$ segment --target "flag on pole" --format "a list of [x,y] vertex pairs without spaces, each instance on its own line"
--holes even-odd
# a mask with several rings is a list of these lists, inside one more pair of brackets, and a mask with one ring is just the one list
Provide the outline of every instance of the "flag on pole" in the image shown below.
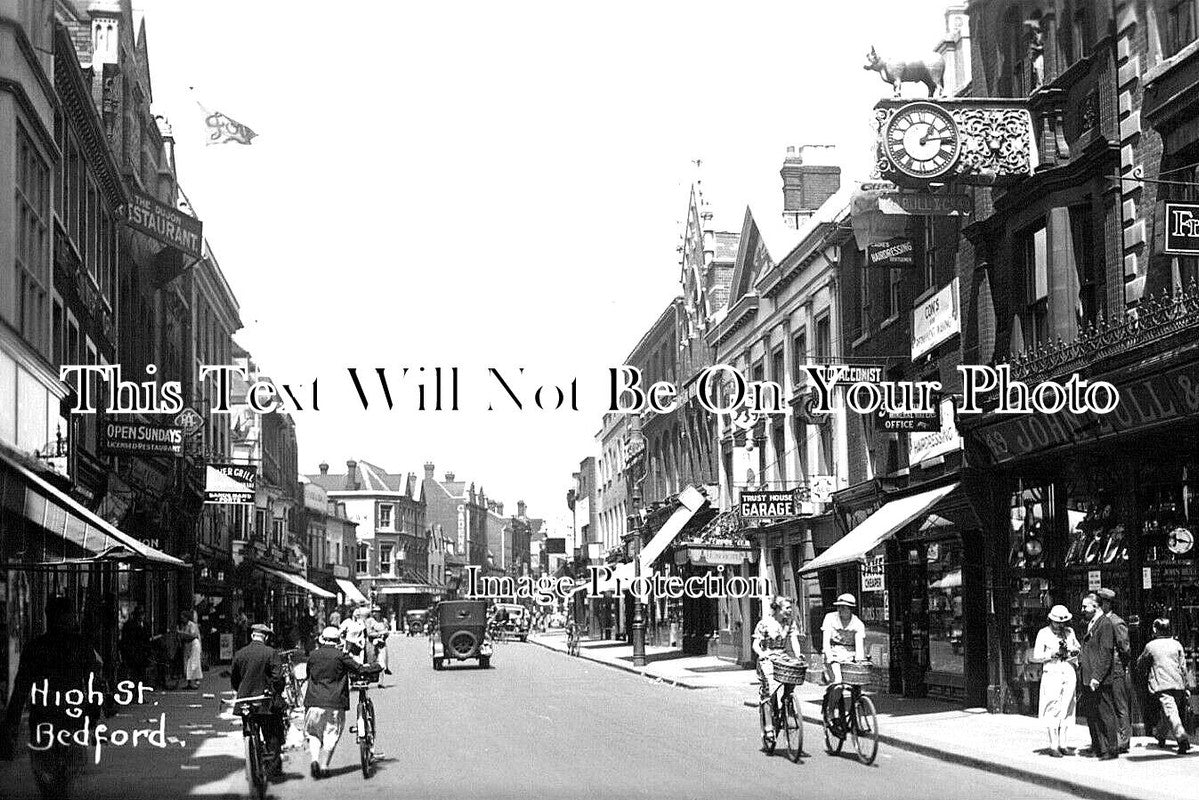
[[258,134],[247,126],[218,111],[211,111],[202,104],[194,95],[194,87],[188,87],[203,115],[208,132],[206,145],[220,144],[231,142],[249,145]]
[[257,134],[252,129],[220,112],[211,112],[206,115],[205,122],[210,132],[206,144],[210,145],[231,142],[248,145]]

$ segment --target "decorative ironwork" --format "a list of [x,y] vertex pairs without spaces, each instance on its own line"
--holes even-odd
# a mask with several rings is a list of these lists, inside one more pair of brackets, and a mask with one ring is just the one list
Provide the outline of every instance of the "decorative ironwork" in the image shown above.
[[1032,132],[1031,117],[1027,110],[1010,108],[975,108],[955,108],[951,113],[961,133],[961,151],[957,173],[963,176],[1005,177],[1026,176],[1030,173]]
[[1199,331],[1199,287],[1193,279],[1185,289],[1170,296],[1165,291],[1142,302],[1137,308],[1100,318],[1083,329],[1074,341],[1067,343],[1059,339],[1034,350],[1026,351],[1011,360],[1013,378],[1025,381],[1041,381],[1050,380],[1082,369],[1099,361],[1124,353],[1128,353],[1185,331]]
[[684,546],[701,547],[712,547],[747,548],[751,546],[749,540],[743,533],[748,529],[743,518],[734,511],[726,511],[720,513],[706,525],[695,535],[680,543]]

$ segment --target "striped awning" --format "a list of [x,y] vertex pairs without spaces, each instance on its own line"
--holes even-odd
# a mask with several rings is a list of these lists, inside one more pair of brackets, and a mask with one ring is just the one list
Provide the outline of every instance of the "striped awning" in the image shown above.
[[186,562],[162,552],[121,531],[21,464],[0,448],[0,514],[2,518],[0,542],[0,565],[10,569],[33,568],[101,561],[119,561],[177,568],[189,568]]

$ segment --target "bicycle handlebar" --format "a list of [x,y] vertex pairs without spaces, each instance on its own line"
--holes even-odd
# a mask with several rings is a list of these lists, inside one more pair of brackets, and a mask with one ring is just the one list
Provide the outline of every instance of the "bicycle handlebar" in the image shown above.
[[272,699],[269,695],[259,695],[258,696],[240,697],[232,699],[222,698],[222,703],[233,705],[240,703],[264,701]]

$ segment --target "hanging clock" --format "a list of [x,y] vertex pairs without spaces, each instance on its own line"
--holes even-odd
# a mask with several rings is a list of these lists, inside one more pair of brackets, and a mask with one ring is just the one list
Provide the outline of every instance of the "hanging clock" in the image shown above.
[[961,138],[956,123],[948,111],[935,104],[927,102],[914,102],[899,108],[884,125],[882,140],[885,155],[895,170],[909,177],[931,179],[944,175],[955,167],[961,150]]
[[1190,552],[1194,544],[1194,535],[1189,529],[1182,527],[1178,527],[1171,530],[1167,537],[1167,546],[1170,552],[1176,555],[1182,555]]

